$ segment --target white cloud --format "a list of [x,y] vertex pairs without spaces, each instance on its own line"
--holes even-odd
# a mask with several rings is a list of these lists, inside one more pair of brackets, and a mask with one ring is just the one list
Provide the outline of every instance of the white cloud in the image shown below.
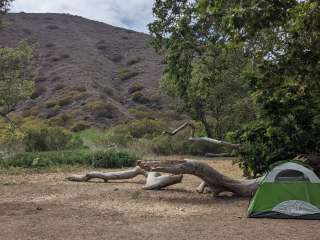
[[141,32],[148,32],[146,25],[152,21],[152,12],[153,0],[16,0],[12,3],[11,10],[13,12],[47,13],[67,13],[81,16],[86,18],[103,22],[116,26],[132,29]]

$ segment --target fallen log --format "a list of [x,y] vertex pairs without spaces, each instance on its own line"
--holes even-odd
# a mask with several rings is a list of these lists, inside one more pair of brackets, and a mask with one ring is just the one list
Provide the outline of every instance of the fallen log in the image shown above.
[[139,161],[138,166],[147,171],[152,171],[168,173],[175,174],[189,174],[197,176],[205,182],[198,187],[198,191],[203,191],[204,187],[208,186],[215,196],[219,195],[222,192],[231,192],[238,196],[245,197],[249,197],[253,195],[257,189],[260,182],[263,179],[261,178],[246,180],[239,180],[231,178],[222,174],[208,165],[200,161],[192,160],[177,160],[155,161]]
[[191,141],[203,141],[212,143],[222,145],[228,146],[234,148],[238,148],[242,145],[238,144],[236,144],[228,142],[221,140],[214,139],[206,137],[192,137],[188,139]]
[[106,182],[110,180],[115,180],[130,179],[135,177],[139,175],[143,175],[143,176],[147,177],[147,172],[140,168],[141,167],[136,166],[135,168],[127,170],[116,172],[109,172],[105,173],[99,172],[91,172],[84,175],[76,175],[68,177],[67,178],[69,181],[84,182],[90,181],[92,179],[101,179],[105,181]]
[[168,186],[176,184],[181,182],[183,177],[182,175],[162,175],[158,172],[148,172],[144,170],[138,166],[134,168],[122,171],[102,173],[103,172],[90,172],[84,175],[76,175],[68,177],[67,176],[67,180],[71,181],[80,182],[87,182],[93,179],[101,179],[107,182],[110,180],[118,180],[131,179],[139,175],[146,177],[146,183],[143,189],[148,190],[158,190]]

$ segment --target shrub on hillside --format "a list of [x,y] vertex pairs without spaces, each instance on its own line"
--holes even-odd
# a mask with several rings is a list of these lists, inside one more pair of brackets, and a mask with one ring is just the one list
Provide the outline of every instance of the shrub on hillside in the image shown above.
[[[72,134],[64,128],[58,127],[52,127],[41,121],[36,119],[30,119],[23,123],[21,127],[25,131],[25,136],[24,140],[26,147],[26,151],[32,152],[33,151],[42,151],[59,150],[66,149],[69,144],[69,147],[72,140]],[[81,145],[75,147],[82,147],[82,143],[78,143]]]
[[144,93],[138,92],[133,92],[135,93],[131,94],[131,98],[134,102],[142,104],[146,104],[150,102],[150,100],[146,97],[142,94]]
[[30,97],[32,98],[30,99],[35,99],[39,97],[39,96],[46,91],[46,88],[42,86],[37,86],[34,90]]
[[121,68],[118,72],[118,76],[120,80],[124,81],[134,77],[140,74],[139,73],[139,72],[132,71],[128,69],[124,68]]
[[131,58],[129,61],[128,59],[127,66],[131,66],[136,64],[140,62],[141,62],[142,58],[140,57],[133,57],[135,58]]
[[95,100],[97,101],[92,101],[87,103],[85,106],[85,110],[89,110],[92,113],[98,118],[113,118],[115,114],[117,114],[119,111],[117,107],[111,103],[103,101],[104,100]]
[[111,130],[116,134],[126,134],[126,133],[130,135],[134,138],[150,137],[158,135],[160,135],[166,128],[167,127],[165,123],[157,120],[148,119],[144,119],[142,120],[135,120],[126,124],[122,124],[115,127]]
[[79,122],[77,123],[71,127],[71,131],[75,132],[79,132],[87,129],[91,127],[90,126],[88,123],[83,122]]
[[129,88],[128,91],[129,95],[130,94],[143,90],[144,88],[141,84],[137,83],[132,84]]

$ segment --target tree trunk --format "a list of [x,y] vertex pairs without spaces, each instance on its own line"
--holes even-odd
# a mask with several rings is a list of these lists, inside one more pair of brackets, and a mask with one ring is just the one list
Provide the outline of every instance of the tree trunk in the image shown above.
[[209,138],[213,138],[213,134],[212,130],[207,121],[206,117],[204,113],[201,113],[200,115],[200,119],[204,127],[206,133]]
[[169,160],[165,161],[139,161],[138,166],[148,171],[153,171],[169,173],[174,174],[189,174],[194,175],[202,179],[206,183],[199,186],[198,190],[203,191],[205,184],[210,187],[215,196],[222,192],[231,192],[239,196],[244,197],[249,197],[253,195],[257,189],[260,182],[261,178],[254,179],[250,180],[239,180],[233,179],[222,174],[208,165],[202,162],[194,160]]
[[139,175],[146,177],[146,183],[143,189],[148,190],[158,190],[168,186],[176,184],[182,182],[182,175],[162,175],[158,172],[147,172],[138,166],[134,167],[136,168],[117,172],[110,172],[106,173],[98,172],[91,172],[84,175],[76,175],[66,178],[70,181],[81,182],[86,182],[92,179],[101,179],[107,182],[110,180],[116,180],[131,179]]

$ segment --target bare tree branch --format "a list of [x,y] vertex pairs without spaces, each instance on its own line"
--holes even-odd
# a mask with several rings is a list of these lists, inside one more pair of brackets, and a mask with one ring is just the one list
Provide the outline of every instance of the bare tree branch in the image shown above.
[[192,128],[191,129],[191,136],[193,137],[195,133],[196,128],[192,123],[188,122],[187,122],[183,124],[174,130],[170,132],[169,131],[165,131],[162,133],[167,134],[173,136],[177,134],[179,132],[188,127]]

